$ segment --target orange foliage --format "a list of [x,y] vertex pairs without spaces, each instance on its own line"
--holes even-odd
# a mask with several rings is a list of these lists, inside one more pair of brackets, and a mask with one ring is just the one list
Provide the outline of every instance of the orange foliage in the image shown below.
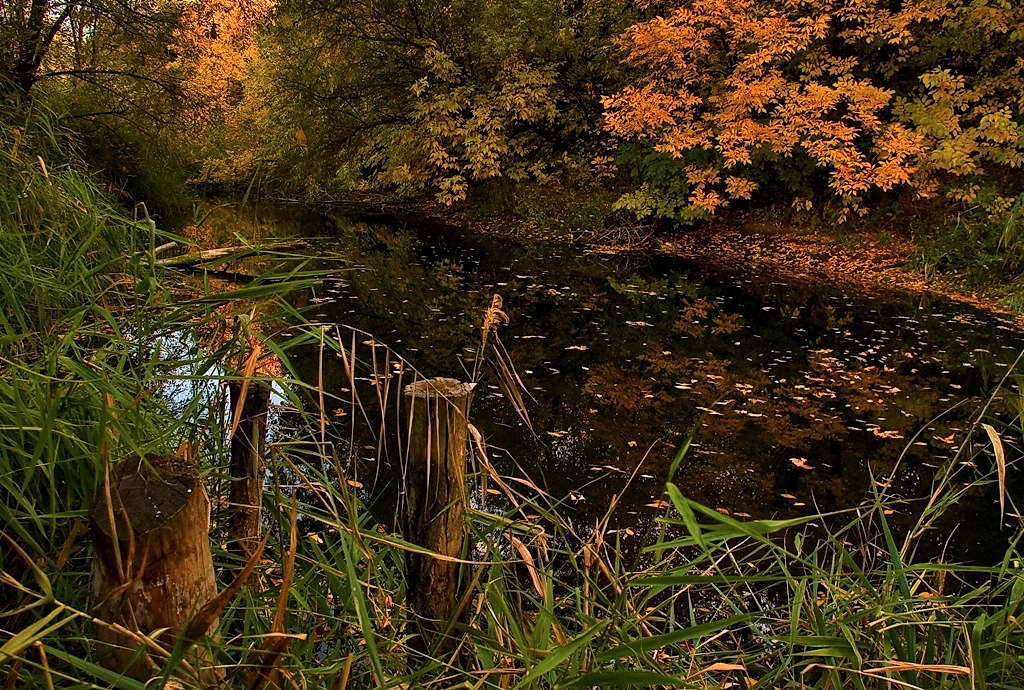
[[228,121],[234,108],[242,98],[242,86],[251,66],[259,57],[255,39],[260,24],[268,18],[276,7],[276,0],[201,0],[189,6],[183,15],[181,28],[178,32],[179,47],[187,73],[185,89],[197,120],[205,121],[217,112]]
[[[950,72],[934,69],[939,54],[960,50],[983,20],[1015,42],[1024,28],[1021,10],[993,7],[976,17],[980,4],[943,0],[910,0],[900,3],[864,0],[695,0],[673,8],[664,15],[634,26],[618,39],[627,63],[643,75],[621,92],[605,99],[607,129],[623,138],[648,142],[658,151],[681,159],[702,161],[702,168],[689,167],[690,203],[710,213],[732,199],[748,199],[756,186],[748,167],[760,158],[784,159],[802,153],[828,175],[830,191],[850,202],[869,190],[889,190],[910,183],[922,194],[935,188],[930,178],[937,171],[961,175],[976,173],[984,160],[1019,166],[1022,156],[1014,140],[1013,118],[1020,118],[1022,102],[1006,103],[1013,82],[990,80],[984,91]],[[941,29],[954,38],[945,46],[930,34]],[[1021,78],[1021,61],[1003,76]],[[1000,65],[1014,62],[1010,53]]]

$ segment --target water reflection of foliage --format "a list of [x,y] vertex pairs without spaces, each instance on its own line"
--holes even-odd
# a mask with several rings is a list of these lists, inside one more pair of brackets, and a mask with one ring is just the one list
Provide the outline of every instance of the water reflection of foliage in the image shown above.
[[[635,466],[644,462],[624,501],[637,508],[629,519],[641,524],[679,439],[696,425],[695,445],[678,478],[690,497],[734,512],[765,516],[802,513],[815,500],[822,508],[861,502],[875,477],[887,477],[915,432],[922,433],[909,448],[891,489],[906,497],[926,495],[934,472],[925,462],[941,462],[965,441],[966,413],[957,410],[933,423],[932,418],[961,399],[979,400],[1005,372],[997,356],[973,350],[996,347],[1000,340],[974,315],[941,316],[944,305],[859,300],[811,286],[783,285],[731,277],[722,280],[680,267],[632,258],[583,257],[563,248],[506,246],[415,228],[338,220],[328,227],[332,242],[321,245],[344,253],[352,269],[315,291],[310,301],[324,321],[353,324],[395,347],[428,375],[464,375],[459,359],[473,359],[479,318],[494,292],[502,293],[512,321],[502,337],[534,397],[529,410],[540,439],[530,437],[496,387],[479,387],[473,416],[495,448],[503,448],[557,496],[570,496],[584,523],[599,513]],[[318,364],[313,351],[296,369],[315,377]],[[327,366],[324,377],[331,392],[347,385]],[[802,459],[808,470],[791,463],[791,458]]]
[[420,259],[413,235],[378,225],[346,222],[338,224],[342,242],[347,248],[347,255],[357,270],[345,276],[346,291],[354,297],[352,307],[359,317],[371,319],[387,327],[380,329],[367,329],[384,337],[389,332],[404,334],[402,340],[421,354],[419,364],[426,370],[442,367],[455,361],[478,337],[479,316],[490,302],[491,294],[464,289],[467,279],[463,265],[449,259],[427,262]]

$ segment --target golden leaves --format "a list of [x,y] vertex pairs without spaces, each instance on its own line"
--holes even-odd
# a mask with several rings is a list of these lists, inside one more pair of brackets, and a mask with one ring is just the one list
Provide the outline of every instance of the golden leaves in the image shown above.
[[[873,189],[888,190],[911,184],[921,197],[935,195],[934,173],[977,174],[987,165],[1024,166],[1024,148],[1017,125],[1024,110],[1024,68],[1010,67],[998,77],[960,75],[938,66],[938,58],[920,50],[925,41],[935,42],[934,29],[949,29],[944,49],[958,50],[955,37],[969,33],[984,42],[981,26],[1002,36],[1024,35],[1024,12],[946,0],[910,0],[897,6],[872,0],[853,2],[822,0],[780,4],[763,0],[697,0],[655,19],[632,26],[618,39],[627,63],[646,74],[617,94],[605,99],[607,129],[620,137],[648,142],[658,151],[680,159],[698,151],[713,154],[697,176],[689,168],[690,204],[711,213],[731,199],[749,199],[755,187],[740,169],[766,150],[785,157],[804,152],[828,177],[831,190],[850,201]],[[923,97],[892,78],[897,67],[918,59],[921,83],[928,91]],[[892,45],[895,57],[885,58],[866,47]],[[898,98],[892,83],[904,89]]]

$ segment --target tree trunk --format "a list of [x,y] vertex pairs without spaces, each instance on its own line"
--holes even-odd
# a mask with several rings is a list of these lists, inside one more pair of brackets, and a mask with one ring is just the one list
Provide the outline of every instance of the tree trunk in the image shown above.
[[200,264],[230,260],[235,260],[264,253],[304,247],[306,243],[302,240],[289,240],[285,241],[275,242],[260,246],[238,245],[202,250],[156,260],[156,265],[170,268],[195,266]]
[[267,421],[269,408],[270,388],[250,381],[243,400],[243,384],[239,382],[229,382],[231,408],[237,419],[241,405],[240,421],[230,442],[230,477],[229,500],[232,510],[229,526],[232,551],[241,556],[244,562],[260,542],[261,534],[261,510],[264,476]]
[[[441,555],[456,558],[461,557],[465,541],[467,420],[472,386],[452,379],[439,378],[406,385],[404,392],[409,444],[405,477],[406,504],[405,525],[407,539]],[[459,563],[411,553],[407,557],[409,595],[413,606],[425,620],[424,631],[428,636],[441,632],[454,615],[461,589]]]
[[[216,595],[216,584],[208,533],[210,502],[192,463],[175,456],[135,456],[117,465],[111,472],[109,503],[101,487],[91,517],[95,551],[93,559],[91,593],[96,618],[147,635],[158,629],[169,629],[156,639],[165,649],[173,649],[174,636],[184,628],[198,608]],[[152,678],[158,668],[137,640],[97,623],[95,637],[106,667],[141,680]],[[197,671],[210,664],[198,646],[186,659]],[[200,674],[207,680],[216,680],[220,674],[209,667]]]
[[40,52],[43,35],[44,24],[50,3],[46,0],[32,0],[25,25],[20,29],[17,45],[17,50],[12,70],[14,86],[23,93],[27,94],[34,83],[41,58]]

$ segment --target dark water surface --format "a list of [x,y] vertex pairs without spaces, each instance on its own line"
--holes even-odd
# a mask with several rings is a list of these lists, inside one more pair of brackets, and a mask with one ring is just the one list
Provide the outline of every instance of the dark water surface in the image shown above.
[[[256,237],[310,236],[315,268],[338,266],[337,275],[295,301],[313,321],[358,327],[401,354],[426,375],[467,379],[479,341],[481,316],[495,293],[502,295],[511,322],[500,329],[500,337],[533,397],[528,405],[536,436],[526,429],[489,374],[483,378],[474,401],[472,420],[486,436],[496,463],[508,471],[517,463],[534,481],[569,506],[580,526],[593,525],[639,465],[635,480],[626,488],[615,529],[632,533],[650,528],[672,456],[691,429],[696,429],[693,445],[674,480],[688,497],[740,517],[787,517],[857,505],[869,497],[873,482],[896,472],[889,494],[910,499],[929,496],[936,470],[967,442],[969,420],[1006,375],[1024,346],[1023,334],[1003,319],[946,300],[898,293],[869,296],[834,287],[724,272],[662,257],[591,255],[577,248],[512,243],[409,222],[369,223],[318,215],[293,206],[217,210],[202,227],[210,245],[231,243],[230,232]],[[948,546],[953,561],[988,557],[1001,545],[998,504],[994,490],[975,490],[959,502],[954,515],[928,537],[937,550]],[[340,363],[329,359],[320,374],[320,353],[312,350],[295,356],[302,377],[315,384],[321,375],[328,391],[346,386]],[[386,502],[394,468],[382,468],[363,482],[369,497]],[[897,525],[911,520],[910,506],[892,516]]]

